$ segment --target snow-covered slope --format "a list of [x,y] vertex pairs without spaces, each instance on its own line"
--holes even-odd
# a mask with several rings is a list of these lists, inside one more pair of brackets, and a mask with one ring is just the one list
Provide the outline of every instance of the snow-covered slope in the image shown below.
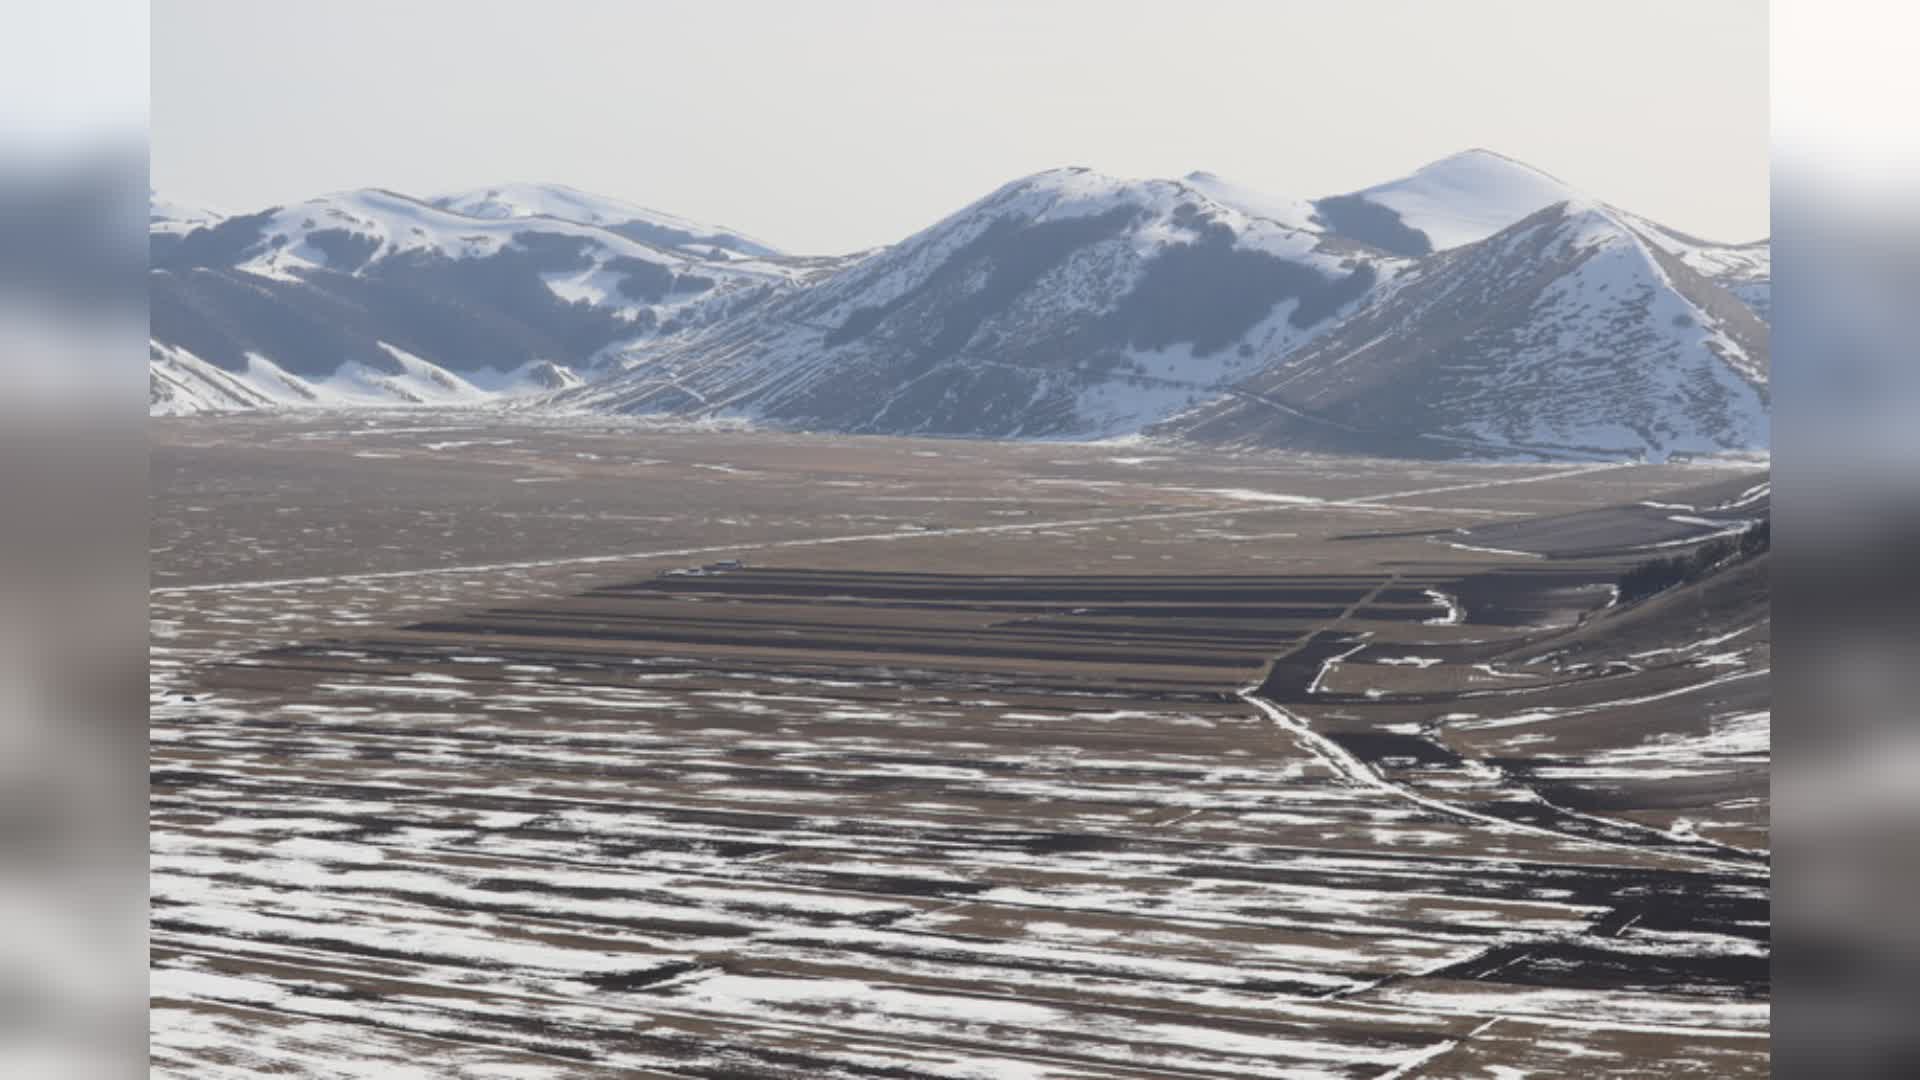
[[236,371],[217,366],[184,349],[150,343],[150,415],[171,416],[281,408],[476,406],[578,386],[582,380],[567,367],[539,361],[509,373],[487,373],[476,382],[381,341],[379,362],[356,359],[322,375],[302,378],[257,353],[247,353]]
[[[1436,161],[1407,176],[1341,196],[1323,198],[1312,204],[1318,222],[1330,231],[1401,255],[1420,256],[1483,240],[1549,206],[1564,202],[1584,203],[1594,201],[1553,176],[1490,150],[1472,149]],[[1769,313],[1770,242],[1723,244],[1687,235],[1611,206],[1608,210],[1633,226],[1645,240],[1682,259],[1689,267],[1729,289],[1764,319]]]
[[1435,255],[1383,286],[1371,304],[1319,340],[1241,383],[1228,395],[1174,418],[1156,433],[1193,442],[1344,450],[1424,456],[1469,453],[1664,457],[1672,452],[1765,449],[1768,440],[1767,327],[1733,296],[1657,243],[1637,221],[1594,202],[1552,205],[1481,241]]
[[1770,320],[1770,239],[1741,244],[1726,244],[1705,240],[1674,230],[1645,218],[1615,210],[1652,243],[1678,258],[1692,269],[1717,283],[1742,300],[1763,320]]
[[1315,206],[1331,228],[1400,254],[1421,255],[1481,240],[1550,205],[1579,197],[1577,193],[1555,177],[1488,150],[1471,149],[1432,163],[1407,176],[1345,195],[1318,200]]
[[319,268],[358,274],[400,256],[437,256],[453,260],[489,258],[513,247],[529,248],[534,243],[577,250],[599,270],[610,270],[612,276],[595,299],[636,310],[640,304],[618,301],[620,278],[638,271],[623,268],[625,260],[640,261],[676,275],[723,271],[731,280],[789,280],[794,273],[777,264],[749,258],[723,257],[719,260],[635,240],[601,226],[553,217],[505,216],[469,217],[384,189],[362,189],[332,194],[255,216],[256,243],[234,266],[255,274],[276,277]]
[[[234,376],[243,377],[256,358],[309,383],[326,384],[342,371],[390,369],[392,347],[468,383],[536,392],[567,384],[521,379],[522,371],[593,370],[619,347],[684,334],[736,314],[823,271],[801,260],[655,246],[602,227],[549,217],[469,217],[384,189],[338,193],[249,215],[198,219],[157,203],[149,273],[152,339],[169,356],[190,355]],[[329,397],[295,394],[281,404],[329,403]],[[155,371],[154,386],[168,386],[172,372]],[[406,386],[396,396],[421,396]]]
[[212,209],[185,204],[164,198],[150,188],[149,234],[179,235],[200,228],[218,224],[226,215]]
[[546,218],[600,227],[660,248],[696,249],[712,258],[717,247],[720,254],[751,258],[780,255],[778,249],[732,229],[703,224],[605,196],[585,192],[564,185],[520,183],[495,186],[436,196],[427,200],[432,206],[466,216],[485,219]]
[[256,386],[242,373],[228,372],[183,350],[151,342],[149,358],[150,382],[150,416],[179,416],[212,412],[243,411],[273,407],[278,401],[268,390]]
[[850,431],[995,436],[1101,436],[1128,432],[1209,395],[1326,329],[1402,261],[1328,239],[1302,221],[1292,225],[1223,205],[1189,182],[1120,180],[1081,169],[1060,169],[1015,181],[935,225],[814,285],[700,336],[631,352],[632,371],[557,398],[564,407],[746,417],[785,425]]
[[1237,184],[1211,172],[1196,171],[1184,176],[1183,182],[1222,206],[1230,207],[1251,217],[1260,217],[1291,228],[1315,232],[1325,231],[1311,202],[1262,191]]

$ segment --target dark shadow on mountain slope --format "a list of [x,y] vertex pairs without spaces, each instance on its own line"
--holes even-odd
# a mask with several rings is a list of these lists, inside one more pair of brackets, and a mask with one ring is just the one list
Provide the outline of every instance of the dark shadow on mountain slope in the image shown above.
[[1318,200],[1314,204],[1319,219],[1333,232],[1392,254],[1417,257],[1432,253],[1433,247],[1426,232],[1407,226],[1396,211],[1358,195],[1341,195]]
[[230,269],[205,268],[150,274],[151,334],[156,341],[185,348],[228,371],[244,371],[246,352],[260,352],[296,376],[323,376],[354,360],[381,370],[396,370],[389,354],[374,343],[383,341],[459,372],[508,371],[542,359],[578,364],[610,343],[649,327],[583,302],[567,302],[554,295],[541,275],[590,267],[582,238],[523,232],[517,242],[486,258],[453,259],[434,251],[407,252],[385,259],[358,275],[327,269],[301,272],[297,280],[258,277]]
[[212,226],[193,230],[167,246],[164,261],[155,261],[153,269],[184,269],[196,267],[227,268],[243,261],[264,248],[264,228],[282,208],[273,207],[255,214],[230,217]]
[[314,231],[307,234],[306,243],[326,256],[328,268],[341,273],[352,273],[364,266],[380,248],[382,242],[376,237],[338,228]]
[[1312,267],[1258,251],[1238,248],[1233,230],[1222,224],[1212,221],[1199,226],[1200,240],[1168,247],[1148,265],[1145,274],[1106,322],[1108,340],[1144,349],[1157,349],[1183,342],[1191,343],[1195,355],[1207,356],[1237,342],[1285,299],[1298,301],[1288,321],[1296,327],[1311,326],[1366,292],[1375,281],[1372,266],[1362,265],[1343,278],[1329,279]]
[[608,231],[655,248],[672,249],[688,249],[694,247],[718,247],[756,256],[765,256],[778,254],[774,250],[730,233],[699,234],[662,225],[637,220],[607,226]]
[[1098,215],[1024,225],[1014,217],[999,217],[972,241],[958,249],[918,285],[885,304],[857,309],[824,338],[826,346],[835,347],[867,336],[891,316],[984,264],[988,267],[987,278],[981,286],[940,313],[940,327],[925,344],[914,350],[919,370],[926,370],[964,345],[987,317],[1005,307],[1049,270],[1065,261],[1074,251],[1101,241],[1127,227],[1141,212],[1137,207],[1121,206]]

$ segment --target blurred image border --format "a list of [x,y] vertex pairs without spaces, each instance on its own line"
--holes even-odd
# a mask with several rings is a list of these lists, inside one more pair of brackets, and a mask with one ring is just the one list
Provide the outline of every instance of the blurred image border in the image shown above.
[[[148,6],[127,0],[25,5],[0,52],[5,120],[0,129],[0,413],[0,693],[0,988],[10,1005],[0,1026],[0,1076],[127,1076],[145,1063],[147,442],[140,359],[146,352],[147,67]],[[1920,881],[1920,727],[1910,714],[1920,650],[1913,567],[1920,542],[1920,130],[1909,117],[1920,77],[1904,51],[1920,29],[1920,10],[1873,0],[1773,0],[1774,236],[1775,654],[1782,659],[1775,736],[1775,1066],[1779,1077],[1920,1076],[1920,1026],[1911,1022],[1920,975],[1920,921],[1911,902]]]
[[1909,117],[1920,79],[1904,50],[1920,23],[1911,6],[1855,1],[1776,0],[1772,7],[1774,308],[1775,600],[1776,711],[1773,792],[1775,851],[1774,1063],[1777,1077],[1887,1077],[1920,1075],[1920,1027],[1912,1023],[1920,977],[1920,921],[1912,902],[1920,876],[1920,734],[1911,703],[1920,654],[1912,558],[1920,546],[1920,380],[1920,133]]

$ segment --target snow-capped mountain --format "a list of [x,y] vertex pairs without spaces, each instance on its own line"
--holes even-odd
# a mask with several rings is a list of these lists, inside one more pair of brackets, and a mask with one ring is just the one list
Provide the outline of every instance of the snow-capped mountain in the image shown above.
[[[488,259],[514,248],[531,251],[540,246],[579,252],[582,260],[610,276],[589,299],[635,310],[651,301],[655,280],[625,260],[643,262],[683,276],[723,265],[731,279],[769,281],[793,279],[797,273],[778,261],[727,253],[715,261],[696,245],[693,251],[631,239],[606,226],[547,215],[492,213],[467,215],[385,189],[356,189],[250,215],[220,219],[187,235],[180,253],[167,261],[167,266],[231,266],[259,276],[282,277],[313,269],[359,274],[386,263],[433,255],[452,260]],[[622,288],[626,276],[639,279]]]
[[1609,457],[1762,448],[1767,445],[1768,337],[1767,326],[1737,299],[1674,252],[1640,220],[1596,203],[1579,200],[1551,205],[1486,238],[1431,256],[1381,286],[1366,306],[1334,330],[1234,387],[1231,392],[1152,429],[1155,434],[1198,443],[1344,450],[1419,456],[1475,454]]
[[616,348],[684,333],[736,315],[816,273],[806,262],[713,247],[713,231],[686,247],[659,247],[594,224],[530,215],[469,216],[389,191],[367,188],[234,217],[191,216],[167,204],[155,204],[149,281],[154,365],[152,402],[156,410],[241,407],[180,371],[197,359],[282,405],[333,401],[328,393],[287,392],[288,376],[312,387],[346,380],[345,400],[437,401],[445,385],[475,388],[461,401],[558,388],[553,371],[595,368]]
[[1419,256],[1482,240],[1550,205],[1579,197],[1571,188],[1550,175],[1491,151],[1472,149],[1436,161],[1407,176],[1347,194],[1319,199],[1313,206],[1329,229],[1396,253]]
[[791,426],[848,431],[1010,437],[1094,437],[1125,433],[1211,395],[1331,326],[1406,261],[1326,235],[1305,218],[1285,222],[1225,205],[1189,181],[1122,181],[1083,169],[1058,169],[1015,181],[907,240],[707,333],[629,351],[630,371],[555,398],[565,408],[739,416]]
[[1064,168],[1017,180],[898,244],[842,258],[790,257],[744,235],[556,185],[506,185],[422,199],[371,188],[234,217],[153,200],[152,405],[154,412],[378,403],[482,405],[514,397],[522,408],[742,419],[790,429],[992,437],[1090,438],[1141,433],[1199,442],[1413,454],[1646,455],[1766,447],[1768,242],[1732,246],[1698,239],[1578,193],[1551,176],[1500,155],[1475,149],[1359,192],[1311,200],[1272,195],[1202,171],[1177,180],[1125,180]]
[[509,184],[435,196],[427,200],[432,206],[470,217],[495,220],[504,219],[544,218],[596,226],[661,249],[695,251],[709,258],[757,258],[781,255],[779,249],[731,229],[703,224],[615,199],[556,184]]
[[[1318,199],[1312,205],[1314,216],[1328,230],[1391,252],[1417,257],[1483,240],[1556,203],[1592,201],[1562,181],[1523,163],[1488,150],[1472,149],[1438,160],[1404,177],[1344,195]],[[1647,241],[1682,259],[1693,269],[1730,289],[1764,318],[1769,311],[1770,243],[1722,244],[1695,238],[1616,208],[1608,209],[1631,223]]]
[[192,230],[217,224],[226,216],[212,209],[188,205],[164,198],[150,188],[149,234],[170,235],[181,235]]

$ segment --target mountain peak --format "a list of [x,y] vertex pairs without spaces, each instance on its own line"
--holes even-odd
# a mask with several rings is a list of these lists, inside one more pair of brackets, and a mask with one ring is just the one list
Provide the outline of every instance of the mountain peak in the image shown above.
[[734,230],[705,224],[557,182],[547,181],[504,183],[433,196],[425,200],[430,206],[465,217],[489,220],[544,218],[609,229],[636,240],[667,249],[699,243],[757,257],[778,254],[776,248]]
[[1043,190],[1083,187],[1090,185],[1106,187],[1125,186],[1129,181],[1102,173],[1089,167],[1077,166],[1059,166],[1041,170],[1012,181],[1005,187]]
[[1416,256],[1480,241],[1546,207],[1582,198],[1575,190],[1545,172],[1485,148],[1470,148],[1430,163],[1405,176],[1350,193],[1319,199],[1313,204],[1318,218],[1330,231],[1399,254]]
[[1591,199],[1571,196],[1535,209],[1486,239],[1416,263],[1376,294],[1372,303],[1223,395],[1149,432],[1202,443],[1421,455],[1471,448],[1476,452],[1618,459],[1642,454],[1657,460],[1674,451],[1746,450],[1765,446],[1769,364],[1766,326],[1740,300],[1691,266],[1686,255],[1660,249],[1630,216]]
[[1472,167],[1497,170],[1518,171],[1542,177],[1555,183],[1563,183],[1550,174],[1516,158],[1484,147],[1471,147],[1436,160],[1421,168],[1416,173],[1447,167]]

